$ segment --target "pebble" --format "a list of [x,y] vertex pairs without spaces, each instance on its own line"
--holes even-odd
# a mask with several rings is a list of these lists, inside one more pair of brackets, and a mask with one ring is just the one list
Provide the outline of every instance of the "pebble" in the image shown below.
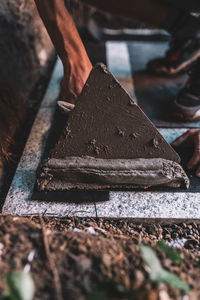
[[102,259],[103,264],[108,267],[110,267],[110,266],[112,262],[110,255],[106,254],[103,254]]

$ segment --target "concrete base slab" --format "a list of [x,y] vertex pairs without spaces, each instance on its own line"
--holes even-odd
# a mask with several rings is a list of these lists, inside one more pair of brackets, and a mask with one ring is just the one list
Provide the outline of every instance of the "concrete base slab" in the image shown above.
[[[123,218],[132,218],[149,222],[156,219],[161,221],[167,219],[171,222],[174,220],[195,220],[200,219],[200,192],[167,190],[165,191],[117,191],[103,192],[99,194],[90,193],[82,194],[77,191],[71,192],[68,194],[60,194],[58,198],[56,194],[51,194],[51,201],[45,198],[39,198],[33,193],[36,176],[36,171],[41,159],[53,118],[56,101],[59,95],[59,85],[62,75],[62,66],[60,61],[58,60],[56,65],[48,88],[36,118],[28,140],[6,199],[2,212],[14,215],[26,216],[42,214],[50,216],[63,217],[69,216],[90,217]],[[170,142],[187,130],[186,128],[175,128],[165,129],[161,128],[159,132]]]

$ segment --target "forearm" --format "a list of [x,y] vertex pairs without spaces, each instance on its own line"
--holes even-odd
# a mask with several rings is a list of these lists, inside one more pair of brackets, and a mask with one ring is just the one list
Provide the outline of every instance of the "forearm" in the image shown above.
[[64,0],[35,0],[36,5],[39,13],[43,21],[51,39],[55,47],[58,54],[64,63],[68,64],[70,59],[71,61],[76,54],[77,57],[77,52],[83,56],[86,55],[85,49],[80,38],[72,18],[65,7]]
[[56,50],[62,61],[64,69],[64,77],[61,83],[61,99],[74,103],[77,97],[80,93],[87,79],[92,67],[91,63],[88,57],[85,49],[72,18],[68,12],[63,0],[35,0],[35,3],[38,9],[38,11],[42,19]]

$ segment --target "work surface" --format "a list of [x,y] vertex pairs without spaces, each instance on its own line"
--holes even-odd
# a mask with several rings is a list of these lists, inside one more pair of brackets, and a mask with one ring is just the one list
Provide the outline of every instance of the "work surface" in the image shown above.
[[[186,219],[191,220],[200,218],[200,195],[199,180],[193,176],[191,179],[191,187],[188,191],[182,190],[152,190],[142,191],[78,192],[39,194],[33,191],[34,187],[36,170],[41,159],[53,118],[56,103],[59,93],[59,83],[62,77],[62,65],[58,59],[52,77],[32,129],[14,178],[9,191],[2,212],[17,215],[27,215],[44,214],[53,216],[78,216],[147,219],[145,220],[158,219],[169,220]],[[177,137],[184,133],[188,128],[199,127],[199,123],[191,124],[183,124],[170,120],[170,105],[175,96],[183,85],[187,77],[186,75],[173,79],[160,78],[149,74],[145,71],[145,66],[148,60],[164,53],[168,46],[167,42],[121,42],[109,41],[104,44],[95,44],[88,43],[87,48],[93,62],[102,61],[107,64],[109,69],[119,80],[131,95],[136,94],[138,103],[151,120],[154,122],[168,142],[172,142]],[[134,74],[135,90],[134,89],[132,74]]]

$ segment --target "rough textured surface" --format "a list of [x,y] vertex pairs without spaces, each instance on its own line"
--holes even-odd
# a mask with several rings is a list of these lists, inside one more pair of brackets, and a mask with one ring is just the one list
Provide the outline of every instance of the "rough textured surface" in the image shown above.
[[[9,148],[14,145],[13,136],[20,127],[26,115],[25,113],[30,100],[29,96],[39,79],[41,74],[44,74],[47,62],[52,52],[53,48],[45,28],[40,19],[35,6],[34,0],[1,0],[0,3],[0,161],[5,164],[9,159],[13,151]],[[0,180],[1,182],[1,173]]]
[[18,1],[12,0],[1,0],[0,5],[0,78],[6,79],[17,87],[18,85],[23,86],[23,91],[29,91],[30,88],[38,78],[38,75],[41,71],[41,67],[44,66],[52,50],[52,45],[45,28],[40,19],[35,5],[34,0],[22,0]]
[[[76,299],[81,300],[92,299],[123,300],[121,299],[136,300],[200,300],[200,270],[199,266],[200,246],[200,224],[178,224],[163,226],[156,224],[149,225],[137,224],[133,221],[83,218],[28,218],[5,216],[0,216],[0,255],[1,259],[0,268],[0,295],[5,291],[4,275],[8,272],[12,272],[23,269],[29,262],[35,286],[34,300],[72,300]],[[154,248],[163,267],[183,279],[191,288],[190,293],[185,293],[164,283],[158,283],[150,281],[138,247],[142,243]],[[158,241],[162,240],[179,249],[173,249],[181,255],[183,262],[173,261],[171,257],[156,247]],[[57,282],[60,283],[61,298],[58,294]],[[54,280],[57,273],[58,281]]]
[[66,127],[51,156],[53,158],[63,158],[67,156],[90,156],[98,158],[104,158],[108,159],[113,158],[121,159],[148,158],[162,158],[178,162],[180,161],[179,156],[163,138],[154,126],[137,105],[129,96],[118,82],[106,68],[103,64],[97,64],[93,69],[86,83],[74,109],[70,114]]
[[141,187],[145,189],[154,186],[158,186],[189,187],[189,180],[187,176],[180,165],[174,162],[162,159],[134,159],[130,160],[126,159],[98,159],[90,157],[67,157],[62,159],[51,159],[46,162],[39,173],[38,186],[39,190],[67,190],[75,188],[84,189],[96,189],[129,188],[136,188]]

